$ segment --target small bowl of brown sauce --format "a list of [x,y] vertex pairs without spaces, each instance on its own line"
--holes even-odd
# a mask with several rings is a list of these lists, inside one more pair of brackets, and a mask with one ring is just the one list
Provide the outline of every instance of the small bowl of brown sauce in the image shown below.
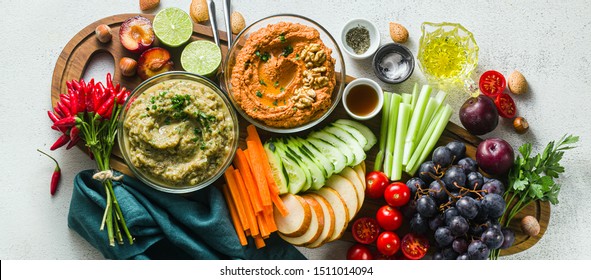
[[380,45],[380,34],[378,28],[370,21],[363,19],[352,19],[344,25],[341,34],[341,42],[346,53],[351,57],[355,59],[364,59],[373,55],[377,50]]
[[378,83],[370,79],[364,78],[358,78],[349,83],[344,90],[343,99],[343,105],[347,113],[353,118],[359,120],[367,120],[373,118],[380,112],[384,102],[382,89]]

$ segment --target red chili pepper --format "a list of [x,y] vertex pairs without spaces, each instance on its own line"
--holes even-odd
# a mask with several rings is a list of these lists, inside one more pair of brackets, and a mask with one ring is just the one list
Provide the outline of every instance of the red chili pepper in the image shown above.
[[55,126],[58,127],[65,127],[69,128],[75,125],[77,120],[75,116],[68,116],[70,117],[63,118],[54,123]]
[[106,113],[112,109],[115,97],[115,95],[111,95],[101,106],[97,111],[98,114],[106,118],[105,113]]
[[66,107],[60,100],[57,104],[57,106],[63,114],[67,117],[71,116],[71,113],[68,107]]
[[57,122],[60,118],[53,112],[51,111],[47,111],[49,117],[53,123]]
[[84,83],[84,80],[82,79],[80,79],[80,81],[73,80],[71,81],[72,87],[75,90],[80,90],[81,86],[80,83]]
[[57,190],[61,176],[61,170],[57,161],[57,160],[48,154],[38,149],[36,150],[50,158],[55,162],[56,166],[52,175],[52,177],[50,185],[50,195],[54,195]]
[[107,88],[113,88],[112,77],[110,73],[107,73],[106,78]]
[[71,115],[75,115],[80,111],[78,111],[79,93],[75,91],[70,91],[70,107],[69,105]]
[[117,103],[121,105],[122,104],[124,103],[127,98],[126,95],[127,91],[125,87],[124,87],[116,94]]
[[69,137],[70,135],[70,140],[66,148],[68,150],[76,145],[79,140],[80,140],[80,136],[79,135],[80,131],[77,126],[73,126],[70,130]]
[[50,147],[50,150],[55,150],[63,146],[69,142],[70,138],[67,134],[64,133],[63,135],[58,138],[56,142]]
[[57,105],[53,108],[54,110],[54,111],[59,118],[61,119],[62,118],[66,116],[61,111]]

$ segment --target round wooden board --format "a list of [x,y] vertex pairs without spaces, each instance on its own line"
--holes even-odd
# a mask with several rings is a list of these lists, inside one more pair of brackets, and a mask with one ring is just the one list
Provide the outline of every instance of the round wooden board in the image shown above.
[[[122,76],[117,66],[120,59],[124,57],[138,58],[140,54],[129,52],[121,46],[118,35],[120,26],[125,20],[139,14],[119,14],[99,20],[91,24],[76,34],[64,48],[58,59],[53,73],[51,95],[52,107],[59,101],[59,94],[67,92],[66,87],[66,82],[72,80],[79,80],[83,75],[93,56],[99,53],[107,53],[113,57],[115,67],[113,77],[114,81],[119,83],[131,90],[141,83],[140,77],[135,76],[130,78]],[[547,228],[550,217],[550,206],[548,202],[537,202],[530,205],[523,211],[517,215],[510,226],[516,232],[516,241],[511,248],[501,251],[501,255],[509,255],[526,250],[534,245],[543,235]],[[482,140],[455,124],[449,122],[438,144],[442,145],[454,140],[458,140],[466,143],[468,156],[474,158],[477,146]],[[520,219],[528,214],[537,218],[541,227],[541,233],[535,237],[529,237],[521,233],[520,226]],[[382,200],[366,199],[357,217],[374,217],[378,208],[386,203]],[[106,24],[110,26],[114,35],[111,42],[104,44],[98,41],[94,33],[95,27],[101,24]],[[111,160],[112,167],[120,172],[133,176],[133,174],[124,162],[118,149],[115,147]],[[203,39],[213,41],[212,31],[209,26],[194,24],[192,40]],[[340,118],[350,118],[340,103],[333,113],[317,126],[321,127]],[[239,115],[240,137],[240,147],[245,147],[246,127],[249,123]],[[179,59],[182,47],[168,48],[175,64],[175,70],[182,70]],[[380,115],[368,121],[363,121],[374,133],[379,134],[381,119]],[[366,166],[371,167],[378,149],[375,145],[368,153]],[[219,37],[222,42],[222,52],[224,55],[227,51],[225,32],[219,31]],[[276,135],[259,129],[262,140],[264,140]],[[348,230],[340,240],[351,242],[355,242]],[[153,21],[154,15],[148,14],[141,15]],[[104,77],[96,77],[96,81],[104,81]],[[346,82],[349,82],[355,78],[347,76]],[[310,131],[304,131],[296,134],[305,135]],[[80,147],[85,150],[83,143]],[[156,40],[155,45],[159,45]]]

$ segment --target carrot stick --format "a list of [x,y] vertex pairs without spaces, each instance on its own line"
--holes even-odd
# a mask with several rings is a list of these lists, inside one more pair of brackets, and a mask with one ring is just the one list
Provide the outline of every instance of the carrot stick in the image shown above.
[[264,212],[260,212],[262,213],[258,213],[257,216],[256,216],[260,232],[260,235],[264,238],[268,237],[270,234],[270,233],[267,228],[265,221],[264,214]]
[[237,183],[234,177],[233,172],[234,168],[231,166],[229,166],[224,173],[224,176],[226,180],[229,191],[230,197],[234,203],[240,221],[243,226],[243,230],[249,229],[249,224],[247,220],[246,221],[245,211],[242,199],[240,198],[240,194]]
[[243,178],[239,170],[234,168],[234,177],[240,191],[241,198],[244,203],[245,210],[247,219],[249,226],[249,230],[247,234],[254,236],[259,234],[259,230],[258,228],[254,210],[250,199],[249,198]]
[[255,213],[260,213],[263,209],[262,202],[259,194],[258,193],[258,189],[249,165],[247,161],[246,157],[244,153],[241,149],[237,149],[235,158],[234,159],[234,164],[240,171],[250,198],[251,202],[252,202]]
[[231,195],[229,189],[225,184],[222,188],[222,191],[224,195],[227,204],[230,211],[230,215],[237,235],[241,245],[246,246],[248,242],[244,233],[242,225],[237,211],[236,206],[231,198]]
[[282,201],[280,197],[277,195],[272,195],[271,198],[276,208],[283,217],[287,216],[289,213],[289,211]]
[[279,189],[273,177],[271,168],[268,159],[267,155],[265,151],[261,140],[255,126],[250,124],[247,128],[247,140],[251,140],[255,142],[257,147],[257,151],[260,155],[260,159],[263,166],[265,177],[266,177],[270,192],[273,195],[279,195]]
[[266,226],[270,233],[277,231],[277,229],[272,212],[265,212],[265,215],[264,215]]
[[253,237],[254,239],[255,244],[257,249],[259,249],[265,247],[265,244],[263,238],[259,235],[257,235]]
[[269,188],[267,184],[267,181],[264,175],[265,172],[262,163],[263,160],[260,155],[260,152],[255,141],[249,140],[247,138],[247,145],[249,149],[249,154],[251,161],[251,166],[253,174],[257,175],[253,177],[256,181],[260,196],[261,196],[263,206],[271,211],[272,211],[272,202],[270,197]]

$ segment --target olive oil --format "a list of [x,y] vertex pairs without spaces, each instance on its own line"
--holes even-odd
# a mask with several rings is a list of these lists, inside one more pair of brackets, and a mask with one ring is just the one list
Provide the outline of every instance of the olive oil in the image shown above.
[[366,116],[373,112],[379,102],[378,94],[373,87],[364,84],[360,84],[352,87],[350,91],[345,99],[348,109],[354,114],[358,116]]
[[430,37],[423,50],[423,65],[427,73],[438,79],[446,79],[460,76],[465,67],[468,62],[468,58],[470,50],[466,44],[462,42],[460,38],[452,36]]

